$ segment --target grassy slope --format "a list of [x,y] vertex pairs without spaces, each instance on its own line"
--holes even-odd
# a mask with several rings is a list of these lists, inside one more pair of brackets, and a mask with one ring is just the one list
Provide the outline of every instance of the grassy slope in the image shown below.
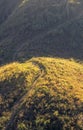
[[[22,0],[20,1],[15,2],[15,3],[8,1],[8,5],[6,10],[8,10],[11,4],[15,8],[10,9],[9,17],[6,18],[5,22],[2,23],[0,27],[0,61],[1,63],[6,62],[13,60],[25,58],[29,58],[33,56],[48,56],[48,55],[64,57],[73,57],[83,59],[83,52],[82,54],[83,47],[82,42],[83,44],[83,38],[82,34],[83,32],[82,28],[83,24],[83,3],[81,0],[77,0],[81,2],[78,5],[77,3],[69,4],[69,8],[70,12],[68,16],[67,11],[64,3],[65,1],[66,0],[60,1],[62,0],[56,1],[58,0],[44,0],[38,1],[40,0],[25,0],[25,2],[21,2],[24,1]],[[2,15],[0,16],[5,16],[5,13]],[[4,3],[3,6],[1,7],[5,7]],[[70,20],[73,19],[73,21]]]
[[[38,57],[40,58],[33,58],[30,60],[24,63],[14,63],[0,67],[0,101],[1,105],[0,109],[1,113],[0,118],[1,130],[6,123],[7,125],[7,120],[12,119],[11,127],[8,128],[8,130],[20,130],[21,128],[24,130],[34,130],[36,127],[36,130],[55,130],[53,129],[62,130],[82,130],[83,126],[83,112],[82,114],[83,106],[83,65],[74,61],[75,60],[69,60],[54,58],[44,58]],[[14,114],[14,118],[9,118],[13,116],[13,112],[19,110],[17,111],[19,112]],[[27,95],[25,96],[22,95]]]

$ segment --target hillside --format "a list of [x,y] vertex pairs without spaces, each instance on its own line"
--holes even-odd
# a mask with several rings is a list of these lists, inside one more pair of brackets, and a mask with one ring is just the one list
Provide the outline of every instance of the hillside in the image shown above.
[[78,63],[72,59],[68,60],[66,59],[54,58],[50,58],[41,57],[37,58],[33,58],[23,63],[20,63],[16,62],[0,67],[0,130],[83,130],[83,65],[82,63]]
[[18,7],[18,5],[21,4],[19,3],[23,1],[21,0],[13,0],[15,1],[9,0],[0,0],[0,25],[4,23],[11,14],[12,14],[16,7]]
[[22,61],[30,58],[34,56],[56,56],[63,57],[67,58],[72,57],[83,60],[83,1],[81,0],[13,0],[0,0],[0,64],[9,62],[11,61],[20,60]]

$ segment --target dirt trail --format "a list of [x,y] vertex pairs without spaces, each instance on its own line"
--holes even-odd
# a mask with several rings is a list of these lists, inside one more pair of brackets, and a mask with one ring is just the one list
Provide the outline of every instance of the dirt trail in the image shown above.
[[42,64],[37,61],[32,61],[32,63],[40,68],[40,73],[39,74],[34,80],[30,88],[26,93],[27,94],[23,95],[19,101],[15,103],[14,107],[12,109],[12,113],[10,118],[5,128],[2,129],[5,130],[12,130],[13,122],[15,118],[25,103],[26,103],[27,99],[28,98],[32,96],[34,94],[35,90],[34,88],[35,88],[37,81],[41,78],[46,74],[46,70],[44,66],[42,65],[44,64]]

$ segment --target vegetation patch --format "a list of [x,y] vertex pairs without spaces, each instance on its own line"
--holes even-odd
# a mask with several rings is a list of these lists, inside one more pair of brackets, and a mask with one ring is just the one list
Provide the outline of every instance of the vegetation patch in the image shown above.
[[37,58],[33,58],[28,61],[24,63],[11,63],[11,64],[0,67],[0,112],[1,110],[0,117],[0,126],[1,130],[4,128],[7,130],[40,130],[55,130],[53,129],[62,130],[82,130],[83,128],[83,93],[83,64],[71,59],[67,60],[68,59],[52,58],[41,57]]

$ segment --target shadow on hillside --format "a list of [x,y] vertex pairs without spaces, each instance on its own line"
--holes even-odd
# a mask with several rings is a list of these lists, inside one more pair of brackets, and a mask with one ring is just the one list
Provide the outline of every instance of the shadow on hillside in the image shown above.
[[70,60],[74,59],[76,61],[81,63],[83,60],[83,58],[75,57],[70,56],[66,56],[54,55],[56,56],[52,55],[40,55],[36,56],[34,55],[32,56],[26,57],[22,57],[14,60],[6,61],[7,62],[4,61],[0,63],[0,67],[1,66],[12,63],[13,62],[18,62],[23,63],[29,60],[34,57],[36,58],[39,57],[45,57],[58,58],[70,59]]

